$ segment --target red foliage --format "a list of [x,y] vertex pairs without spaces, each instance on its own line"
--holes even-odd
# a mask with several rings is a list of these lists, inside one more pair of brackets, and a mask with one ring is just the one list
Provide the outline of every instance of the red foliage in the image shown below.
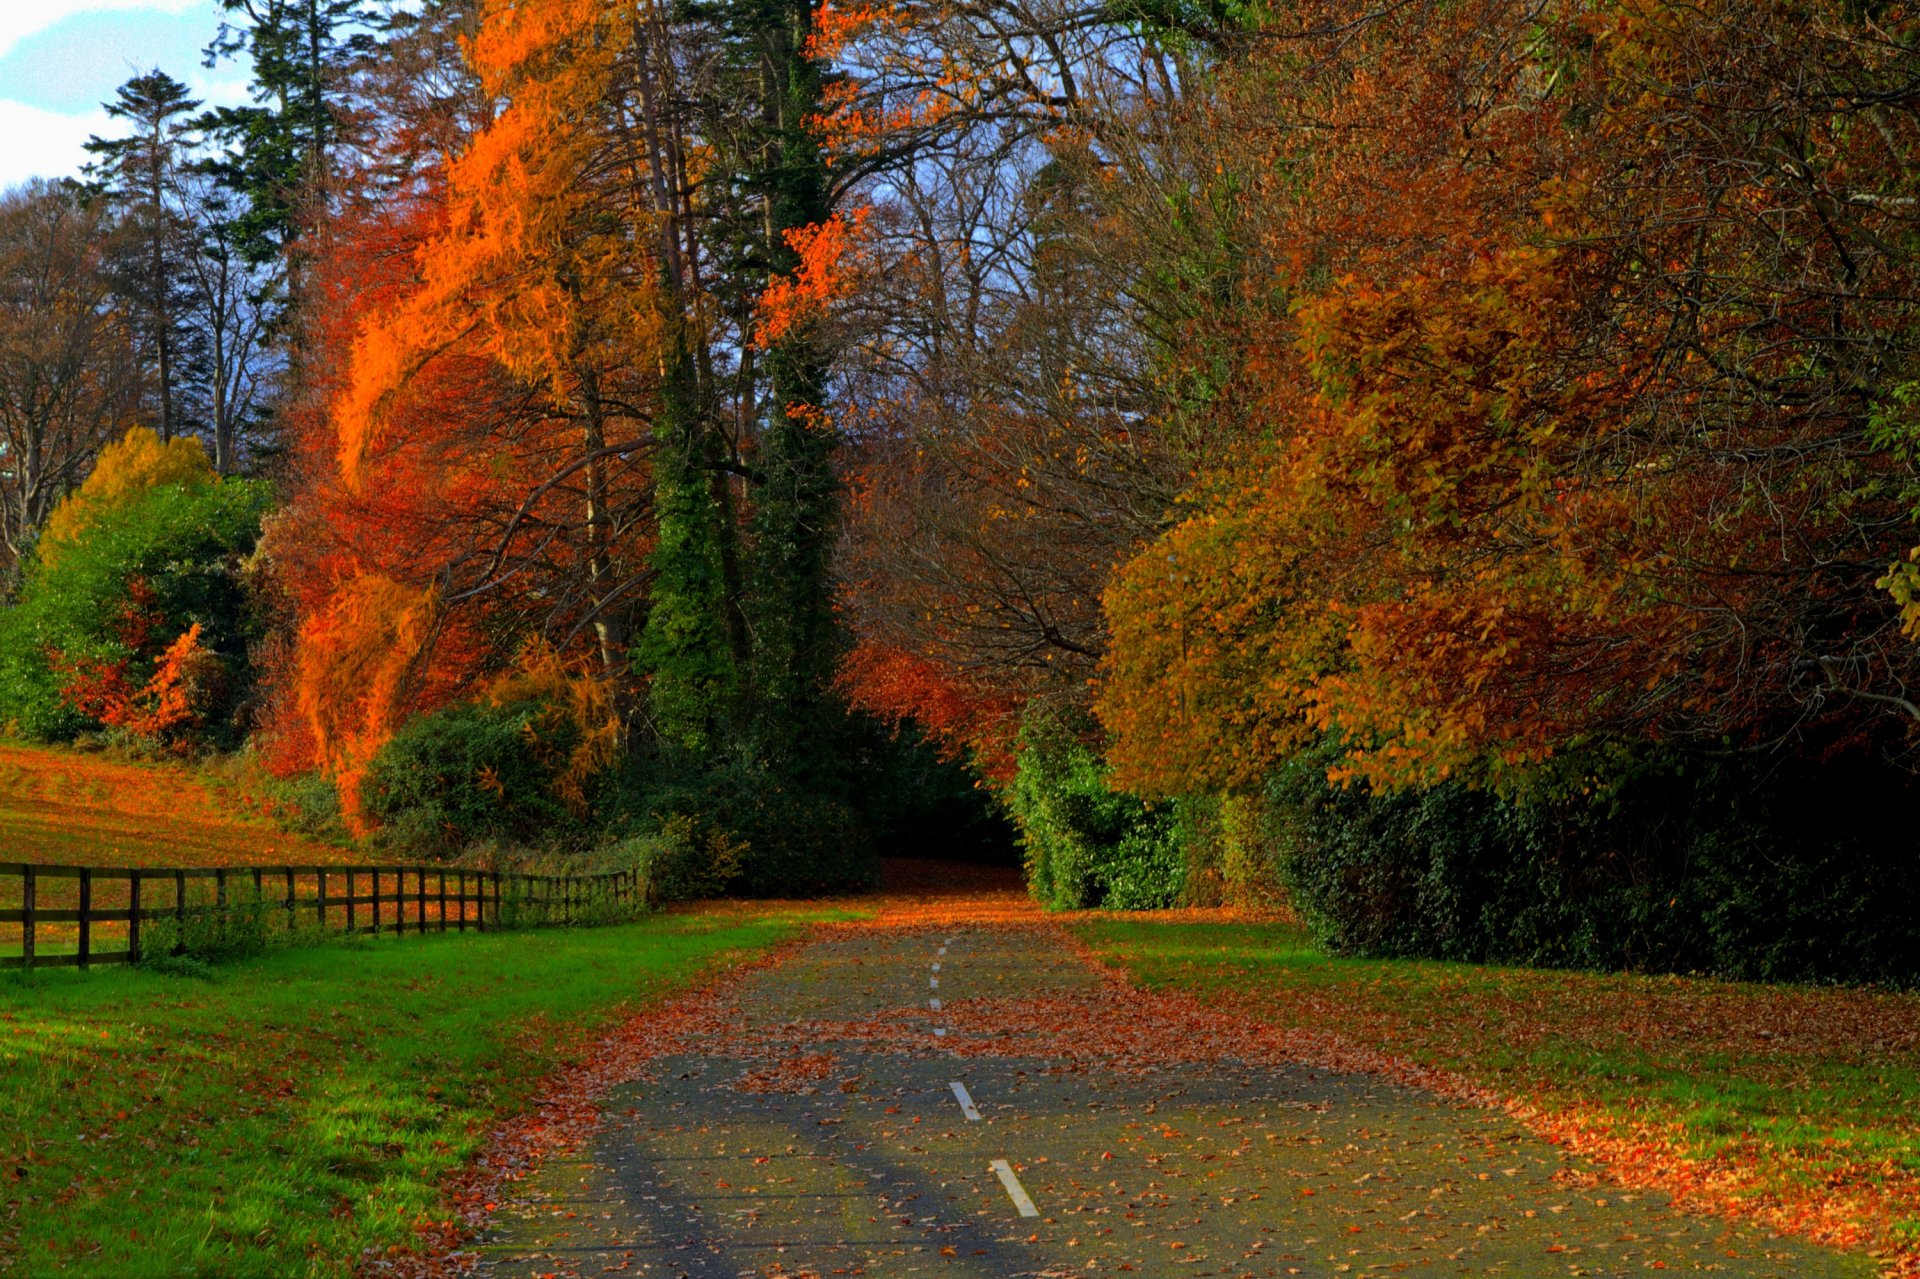
[[839,687],[855,706],[895,724],[911,720],[950,760],[971,757],[986,775],[997,780],[1011,777],[1014,764],[1013,745],[1018,730],[1016,701],[985,686],[966,685],[951,669],[900,649],[865,642],[855,647],[843,660],[838,679]]

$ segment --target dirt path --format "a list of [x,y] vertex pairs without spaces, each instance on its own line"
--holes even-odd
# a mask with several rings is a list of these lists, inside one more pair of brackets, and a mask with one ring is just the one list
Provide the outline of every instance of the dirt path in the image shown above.
[[1868,1276],[1871,1263],[1674,1211],[1658,1198],[1609,1188],[1504,1117],[1356,1074],[1299,1063],[1253,1023],[1131,990],[1080,960],[1062,936],[1006,889],[964,898],[895,899],[874,923],[835,931],[746,981],[641,1077],[602,1101],[606,1123],[589,1147],[518,1182],[479,1248],[482,1273],[500,1276],[628,1274],[723,1279],[752,1275],[1290,1275],[1379,1274],[1623,1275],[1653,1269],[1710,1270],[1729,1276]]

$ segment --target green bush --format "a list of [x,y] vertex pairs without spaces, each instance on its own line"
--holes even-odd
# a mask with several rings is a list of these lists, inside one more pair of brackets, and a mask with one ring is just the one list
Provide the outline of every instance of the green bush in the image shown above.
[[543,738],[542,704],[530,701],[497,706],[482,702],[462,703],[410,721],[382,748],[370,766],[364,792],[367,811],[379,824],[383,844],[413,856],[448,856],[481,841],[545,844],[586,837],[586,824],[555,797],[552,787],[556,767],[570,743]]
[[[197,622],[202,626],[201,646],[217,657],[224,678],[202,732],[214,745],[234,745],[244,730],[243,711],[253,680],[248,654],[262,624],[245,579],[244,562],[257,541],[272,498],[264,483],[230,479],[197,486],[170,485],[143,491],[100,513],[51,565],[29,555],[16,604],[0,610],[0,724],[37,740],[65,740],[96,726],[60,696],[63,678],[51,661],[56,652],[70,661],[127,662],[136,681],[150,672],[155,652]],[[139,610],[150,624],[152,652],[130,648],[127,621],[136,580],[145,599]]]
[[256,955],[280,947],[310,943],[330,934],[305,913],[288,914],[283,899],[256,889],[249,880],[237,878],[229,882],[224,905],[219,903],[216,887],[201,879],[190,882],[184,915],[163,915],[143,923],[141,936],[142,964],[155,968],[189,974],[201,972],[205,966]]
[[703,840],[717,832],[742,851],[734,890],[750,896],[795,896],[863,888],[873,884],[877,870],[873,836],[837,778],[772,769],[744,751],[693,753],[668,747],[656,753],[631,753],[605,812],[608,830],[616,837],[665,829],[677,819],[690,822]]
[[1337,953],[1611,969],[1700,972],[1757,980],[1868,980],[1908,983],[1920,976],[1920,864],[1910,827],[1900,819],[1920,798],[1920,785],[1897,769],[1855,753],[1828,760],[1665,757],[1652,761],[1605,796],[1519,802],[1455,784],[1389,794],[1328,786],[1323,756],[1302,757],[1268,791],[1270,831],[1295,905],[1325,947]]
[[1031,894],[1049,909],[1153,909],[1171,906],[1181,901],[1187,870],[1179,819],[1174,805],[1149,806],[1134,796],[1109,789],[1107,767],[1069,723],[1038,715],[1022,728],[1016,774],[1005,790],[1005,800],[1022,839]]
[[725,894],[739,881],[749,850],[725,831],[709,827],[703,830],[692,817],[674,814],[664,819],[655,831],[621,841],[608,850],[607,857],[620,868],[634,872],[644,900],[650,904],[711,898]]

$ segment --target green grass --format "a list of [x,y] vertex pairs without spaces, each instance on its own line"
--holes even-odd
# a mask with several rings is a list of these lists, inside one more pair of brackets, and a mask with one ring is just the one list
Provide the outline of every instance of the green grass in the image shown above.
[[347,1275],[364,1249],[406,1241],[416,1220],[437,1213],[437,1180],[477,1152],[496,1117],[525,1108],[536,1086],[617,1016],[782,940],[825,913],[766,910],[664,915],[613,927],[333,944],[278,952],[186,977],[136,969],[51,970],[0,983],[0,1273],[117,1276],[294,1276]]
[[1330,1031],[1356,1046],[1447,1069],[1512,1096],[1541,1102],[1550,1113],[1598,1120],[1623,1141],[1651,1127],[1679,1156],[1744,1174],[1726,1196],[1764,1204],[1779,1196],[1781,1218],[1859,1220],[1871,1241],[1906,1252],[1920,1246],[1920,995],[1849,989],[1756,985],[1702,979],[1550,971],[1417,961],[1336,958],[1320,953],[1301,927],[1284,923],[1159,922],[1137,918],[1085,920],[1072,926],[1097,954],[1128,969],[1143,986],[1187,991],[1287,1028]]

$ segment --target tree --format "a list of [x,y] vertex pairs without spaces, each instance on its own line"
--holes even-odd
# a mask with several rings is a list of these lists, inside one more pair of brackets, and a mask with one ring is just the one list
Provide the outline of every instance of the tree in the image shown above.
[[17,605],[0,612],[0,719],[31,736],[56,739],[105,726],[175,743],[189,734],[202,742],[231,745],[245,729],[244,715],[252,680],[252,649],[259,627],[241,565],[257,540],[270,497],[264,483],[216,477],[197,439],[177,439],[165,445],[147,428],[135,428],[103,451],[89,479],[54,512],[47,535],[28,562]]
[[1179,524],[1131,560],[1106,594],[1116,641],[1103,708],[1123,783],[1161,793],[1250,787],[1321,734],[1340,746],[1335,775],[1402,787],[1454,776],[1512,786],[1587,786],[1659,743],[1719,750],[1899,749],[1910,733],[1913,650],[1878,583],[1909,537],[1912,456],[1881,433],[1920,354],[1909,155],[1920,121],[1903,101],[1916,35],[1905,22],[1866,26],[1845,6],[1664,9],[1622,3],[1598,19],[1573,6],[1535,14],[1492,2],[1387,15],[1330,6],[1321,36],[1249,60],[1246,90],[1220,107],[1224,128],[1258,134],[1265,175],[1248,190],[1269,282],[1240,313],[1249,366],[1220,422],[1242,441],[1188,493]]
[[183,260],[191,251],[179,186],[192,136],[191,113],[200,105],[181,83],[156,68],[127,81],[104,107],[110,117],[130,122],[134,131],[123,139],[90,138],[85,149],[98,158],[86,167],[91,189],[112,203],[119,216],[118,233],[130,246],[124,260],[127,293],[142,318],[141,332],[154,367],[157,423],[161,441],[171,440],[181,425],[179,398]]
[[374,18],[364,0],[220,0],[228,18],[207,51],[208,65],[244,54],[250,63],[251,106],[217,108],[206,122],[227,151],[211,170],[243,207],[232,233],[235,245],[250,263],[292,265],[291,252],[318,200],[324,201],[333,190],[338,154],[346,139],[346,104],[354,68],[374,48]]
[[133,351],[130,319],[120,307],[103,249],[109,223],[104,209],[83,204],[72,191],[40,182],[0,196],[0,552],[0,568],[10,577],[54,506],[85,478],[100,447],[127,427],[138,406],[140,383]]

